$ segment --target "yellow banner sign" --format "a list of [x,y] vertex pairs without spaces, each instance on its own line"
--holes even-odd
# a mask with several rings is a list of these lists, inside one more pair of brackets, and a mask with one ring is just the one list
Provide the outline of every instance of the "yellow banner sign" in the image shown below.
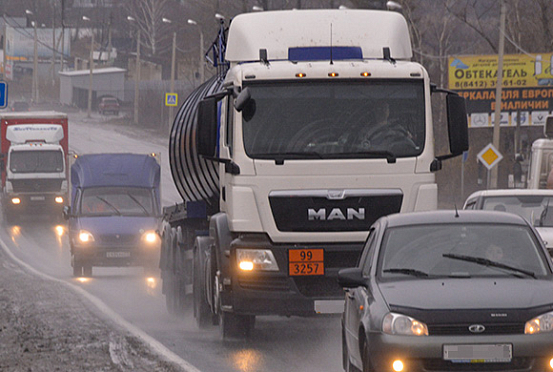
[[[538,88],[553,87],[553,53],[540,53],[527,55],[505,55],[503,61],[503,73],[502,86],[506,88]],[[482,89],[489,89],[496,88],[498,68],[498,55],[481,55],[479,56],[454,56],[449,58],[449,88],[453,90]]]

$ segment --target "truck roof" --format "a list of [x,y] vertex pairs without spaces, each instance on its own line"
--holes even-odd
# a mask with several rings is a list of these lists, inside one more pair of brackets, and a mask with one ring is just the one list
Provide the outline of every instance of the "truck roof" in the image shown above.
[[160,167],[156,159],[149,155],[141,154],[119,153],[113,153],[111,154],[89,154],[78,156],[71,168],[71,180],[73,188],[83,187],[122,186],[158,188],[160,184]]
[[260,49],[266,49],[268,60],[285,60],[294,59],[291,55],[301,57],[307,54],[318,55],[327,55],[320,48],[335,49],[336,57],[343,59],[358,59],[383,58],[383,48],[388,47],[392,59],[412,59],[411,41],[406,19],[397,12],[387,11],[348,9],[341,10],[333,9],[306,10],[269,11],[240,14],[233,18],[229,29],[226,53],[226,59],[231,62],[258,61]]
[[25,118],[42,118],[49,119],[66,118],[68,117],[66,113],[53,111],[31,111],[29,112],[0,112],[0,119],[5,119],[18,118],[16,119]]

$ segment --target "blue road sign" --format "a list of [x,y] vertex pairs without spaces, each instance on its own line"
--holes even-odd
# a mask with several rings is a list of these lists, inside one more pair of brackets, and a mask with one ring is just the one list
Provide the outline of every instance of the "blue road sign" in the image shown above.
[[178,94],[174,93],[166,93],[165,96],[165,105],[168,106],[177,106],[178,104]]
[[7,107],[8,99],[8,86],[6,82],[0,81],[0,109],[6,108]]

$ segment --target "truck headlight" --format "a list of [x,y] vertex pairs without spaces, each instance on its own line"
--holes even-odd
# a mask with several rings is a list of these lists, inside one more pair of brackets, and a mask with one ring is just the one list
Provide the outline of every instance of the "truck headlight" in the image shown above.
[[147,245],[152,245],[157,243],[159,242],[159,238],[156,232],[154,231],[147,231],[143,233],[141,238],[143,242],[149,244]]
[[87,243],[95,241],[93,235],[89,232],[85,230],[80,230],[78,237],[79,241],[82,243]]
[[553,331],[553,312],[550,312],[543,314],[532,319],[526,322],[525,327],[524,334],[535,334],[540,333],[549,332]]
[[64,198],[62,196],[59,196],[55,197],[55,202],[58,204],[62,204],[64,202]]
[[396,335],[423,336],[428,336],[428,329],[425,323],[419,321],[415,319],[401,314],[393,313],[388,313],[383,320],[382,327],[382,331],[387,334]]
[[239,268],[244,271],[252,271],[256,270],[263,271],[279,271],[278,265],[271,250],[259,249],[236,249],[236,253],[237,263]]
[[11,199],[12,204],[17,205],[21,203],[21,199],[19,197],[15,197]]

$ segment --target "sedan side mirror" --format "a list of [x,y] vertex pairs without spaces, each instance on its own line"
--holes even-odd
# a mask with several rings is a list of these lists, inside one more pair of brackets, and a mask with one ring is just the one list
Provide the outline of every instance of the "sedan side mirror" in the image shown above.
[[366,278],[363,275],[362,269],[358,268],[347,268],[339,270],[338,275],[338,284],[344,288],[368,287],[367,286]]

